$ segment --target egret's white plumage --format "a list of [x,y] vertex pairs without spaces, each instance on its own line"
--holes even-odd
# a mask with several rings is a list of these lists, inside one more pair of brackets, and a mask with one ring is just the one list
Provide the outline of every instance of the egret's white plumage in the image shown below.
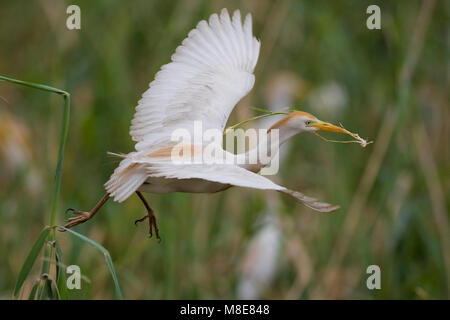
[[[242,24],[239,10],[235,11],[231,20],[226,8],[219,15],[213,13],[208,22],[202,20],[176,50],[172,57],[172,61],[161,68],[138,104],[130,130],[131,137],[136,142],[136,151],[126,155],[105,186],[108,193],[115,201],[122,202],[137,190],[155,193],[182,192],[218,192],[233,186],[279,191],[290,195],[314,210],[325,212],[333,211],[338,208],[275,184],[270,180],[233,163],[215,164],[174,164],[170,159],[170,152],[160,150],[169,150],[174,144],[170,135],[177,129],[184,129],[193,134],[193,121],[202,121],[203,130],[216,129],[223,131],[229,116],[234,107],[252,88],[255,80],[253,73],[259,55],[260,43],[252,34],[252,21],[249,13]],[[292,125],[286,132],[286,138],[305,129],[292,121],[291,117],[280,124],[287,128],[287,122]],[[305,113],[299,113],[297,117],[304,117]]]
[[143,95],[136,108],[130,131],[133,140],[137,142],[136,151],[149,151],[164,147],[171,143],[171,133],[176,129],[183,128],[192,132],[193,121],[203,121],[204,130],[211,128],[223,130],[230,114],[236,104],[252,89],[255,79],[253,73],[258,57],[260,44],[252,34],[252,21],[249,13],[242,26],[240,11],[235,11],[232,20],[225,8],[220,15],[214,14],[210,17],[209,22],[201,21],[176,50],[172,57],[172,62],[163,66],[150,84],[149,88]]

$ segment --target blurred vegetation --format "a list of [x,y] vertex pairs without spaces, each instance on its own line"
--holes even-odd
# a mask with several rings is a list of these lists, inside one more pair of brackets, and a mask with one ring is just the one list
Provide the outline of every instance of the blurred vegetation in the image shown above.
[[[341,122],[350,130],[376,141],[364,150],[357,146],[326,143],[312,135],[304,134],[294,138],[276,180],[284,185],[341,206],[341,210],[331,215],[319,215],[283,196],[276,206],[268,205],[273,197],[267,192],[235,188],[219,194],[205,195],[176,194],[147,196],[158,217],[162,243],[147,238],[147,225],[135,227],[133,221],[146,213],[137,196],[133,196],[123,204],[108,202],[95,219],[74,229],[103,245],[111,253],[124,297],[128,299],[159,299],[236,298],[248,244],[258,232],[261,219],[267,211],[273,211],[282,236],[271,282],[258,295],[263,298],[291,299],[330,298],[408,299],[449,298],[450,282],[448,214],[450,189],[449,126],[449,22],[450,5],[448,1],[381,1],[382,30],[368,30],[366,8],[374,1],[218,1],[195,0],[181,1],[0,1],[0,74],[64,89],[72,94],[71,121],[56,222],[62,225],[67,207],[89,210],[104,193],[103,185],[119,161],[105,152],[131,152],[133,147],[128,128],[138,100],[161,65],[167,63],[176,47],[199,21],[224,7],[253,13],[254,33],[262,42],[254,90],[235,109],[228,124],[233,124],[254,114],[249,106],[268,107],[274,84],[283,74],[285,86],[291,86],[293,106],[312,113],[325,120]],[[21,267],[34,242],[48,221],[63,109],[60,96],[0,82],[0,279],[0,298],[10,298]],[[114,286],[103,256],[91,247],[66,233],[57,233],[66,264],[77,264],[89,282],[83,281],[81,291],[68,291],[69,298],[97,299],[114,298]],[[366,267],[373,264],[380,265],[382,274],[382,290],[366,289]],[[81,6],[82,29],[71,31],[65,27],[69,3]],[[29,292],[39,269],[37,264],[26,284],[23,292]]]

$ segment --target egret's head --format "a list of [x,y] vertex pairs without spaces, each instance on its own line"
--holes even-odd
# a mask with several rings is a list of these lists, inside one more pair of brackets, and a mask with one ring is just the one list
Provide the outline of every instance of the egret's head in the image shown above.
[[283,127],[296,132],[296,133],[318,131],[318,130],[335,132],[342,133],[347,133],[344,129],[340,127],[327,122],[322,121],[318,119],[314,116],[306,112],[300,111],[294,111],[273,125],[271,128],[283,128]]

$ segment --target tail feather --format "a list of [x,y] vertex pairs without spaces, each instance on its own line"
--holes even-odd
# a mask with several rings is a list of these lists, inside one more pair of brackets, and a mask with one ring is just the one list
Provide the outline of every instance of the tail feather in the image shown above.
[[123,153],[119,153],[109,152],[108,150],[107,154],[113,156],[115,156],[121,158],[126,158],[127,156],[128,155]]
[[134,162],[128,158],[124,158],[111,176],[109,180],[104,185],[106,190],[114,200],[120,203],[127,199],[132,194],[144,183],[147,178],[147,174],[144,165]]

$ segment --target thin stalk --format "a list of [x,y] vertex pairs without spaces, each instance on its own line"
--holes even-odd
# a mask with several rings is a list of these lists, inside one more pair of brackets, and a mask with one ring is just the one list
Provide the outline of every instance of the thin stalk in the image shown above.
[[223,135],[225,135],[230,131],[235,129],[249,122],[263,118],[270,116],[277,115],[286,115],[289,113],[285,112],[270,112],[270,111],[265,114],[256,116],[255,116],[251,118],[247,119],[229,127],[225,130],[224,129]]

